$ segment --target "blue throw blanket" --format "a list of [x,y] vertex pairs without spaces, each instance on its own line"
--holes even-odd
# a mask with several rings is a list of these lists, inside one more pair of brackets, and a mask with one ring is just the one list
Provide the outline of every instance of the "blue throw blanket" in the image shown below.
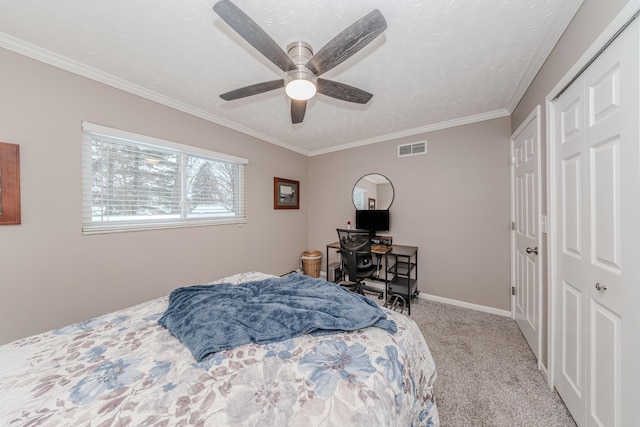
[[252,342],[262,344],[284,340],[308,333],[315,335],[329,334],[338,331],[351,331],[375,325],[393,334],[397,330],[395,322],[387,319],[384,311],[372,300],[329,282],[294,273],[282,278],[274,278],[240,284],[201,285],[176,289],[170,294],[169,307],[158,322],[182,341],[191,352],[197,361],[201,361],[209,354]]

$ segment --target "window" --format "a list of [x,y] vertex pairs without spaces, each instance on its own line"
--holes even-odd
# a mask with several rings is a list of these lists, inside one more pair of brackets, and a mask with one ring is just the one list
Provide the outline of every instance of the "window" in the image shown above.
[[353,201],[355,206],[357,210],[363,210],[368,209],[368,207],[365,203],[366,195],[366,190],[362,188],[358,187],[355,187],[353,191]]
[[235,223],[245,223],[244,170],[248,160],[84,122],[83,127],[83,234]]

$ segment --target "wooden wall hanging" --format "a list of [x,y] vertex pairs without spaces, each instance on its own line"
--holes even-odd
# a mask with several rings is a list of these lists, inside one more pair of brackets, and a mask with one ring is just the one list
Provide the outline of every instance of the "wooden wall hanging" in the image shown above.
[[20,191],[20,176],[19,153],[19,145],[0,142],[0,225],[21,224]]

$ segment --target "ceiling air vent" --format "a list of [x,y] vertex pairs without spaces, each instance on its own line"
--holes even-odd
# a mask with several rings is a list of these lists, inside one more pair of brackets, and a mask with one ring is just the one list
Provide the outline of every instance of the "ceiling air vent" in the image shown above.
[[398,147],[398,157],[404,157],[418,155],[422,154],[426,154],[427,150],[427,141],[422,141],[420,142],[412,143],[400,145]]

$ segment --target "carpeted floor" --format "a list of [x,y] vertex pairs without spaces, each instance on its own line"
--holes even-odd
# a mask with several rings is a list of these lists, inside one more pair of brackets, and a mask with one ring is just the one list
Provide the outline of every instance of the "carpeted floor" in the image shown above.
[[541,371],[537,370],[537,364],[532,352],[514,321],[509,318],[416,298],[412,303],[412,313],[410,317],[418,324],[432,352],[438,375],[435,385],[435,394],[442,427],[473,426],[511,427],[518,426],[572,426],[576,425],[557,393],[551,391]]

